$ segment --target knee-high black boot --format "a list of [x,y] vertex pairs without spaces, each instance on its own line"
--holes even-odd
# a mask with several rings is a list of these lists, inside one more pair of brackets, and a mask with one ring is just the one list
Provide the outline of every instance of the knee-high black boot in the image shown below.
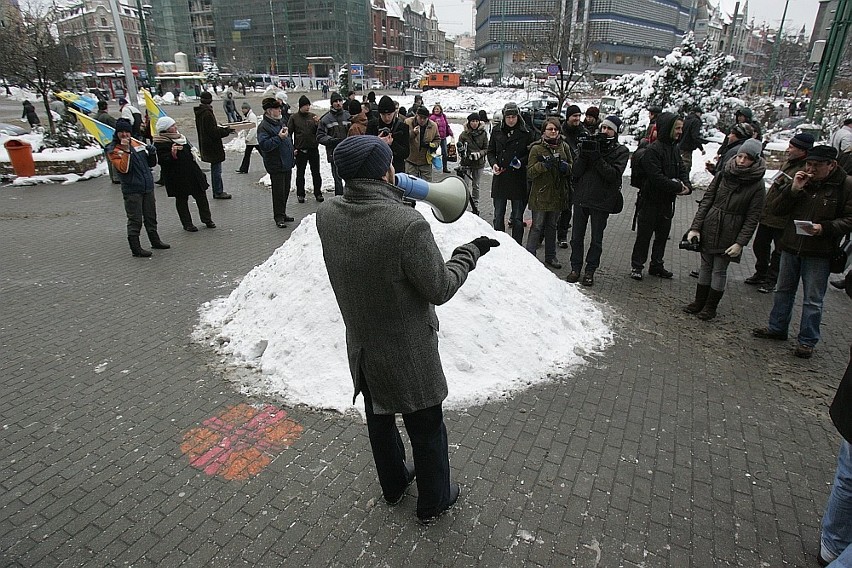
[[152,248],[157,249],[169,249],[170,245],[165,243],[161,241],[157,231],[153,231],[149,230],[147,232]]
[[683,307],[683,311],[687,313],[694,314],[701,312],[705,305],[711,286],[698,284],[696,288],[695,297],[693,302]]
[[152,252],[148,250],[142,249],[139,236],[137,235],[135,236],[128,236],[128,240],[132,253],[133,257],[152,257]]
[[711,288],[707,297],[703,310],[697,314],[697,318],[704,320],[710,320],[716,317],[717,307],[724,293],[724,290],[720,291]]

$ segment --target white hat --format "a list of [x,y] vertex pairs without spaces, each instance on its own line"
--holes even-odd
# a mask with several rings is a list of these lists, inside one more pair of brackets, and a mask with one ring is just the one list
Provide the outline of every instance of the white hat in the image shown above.
[[275,94],[275,98],[276,98],[282,101],[286,102],[288,99],[287,93],[283,91],[279,91]]
[[156,128],[158,132],[163,132],[167,130],[172,126],[176,124],[175,120],[168,116],[163,116],[157,120],[156,124]]

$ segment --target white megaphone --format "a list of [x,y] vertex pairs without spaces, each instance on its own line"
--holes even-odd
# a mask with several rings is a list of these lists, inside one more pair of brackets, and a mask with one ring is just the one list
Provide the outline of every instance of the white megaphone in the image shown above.
[[431,207],[436,218],[440,221],[446,223],[452,223],[458,220],[464,213],[469,203],[469,199],[466,187],[463,181],[457,177],[453,176],[436,183],[428,182],[422,179],[403,173],[396,173],[396,185],[403,190],[405,197],[418,201],[422,201]]

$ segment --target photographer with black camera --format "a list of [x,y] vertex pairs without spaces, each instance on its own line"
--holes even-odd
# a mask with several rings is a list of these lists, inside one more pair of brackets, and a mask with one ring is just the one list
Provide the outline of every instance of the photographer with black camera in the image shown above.
[[697,239],[701,256],[699,278],[694,301],[683,308],[686,313],[697,314],[698,319],[709,320],[716,316],[717,307],[726,287],[727,271],[730,262],[739,262],[743,248],[748,244],[757,228],[763,208],[765,193],[763,179],[767,164],[761,156],[762,146],[758,140],[749,139],[739,147],[739,151],[714,178],[700,203],[682,247],[691,250]]
[[612,115],[603,120],[598,134],[580,140],[578,157],[574,161],[573,222],[571,245],[571,271],[567,278],[567,282],[578,282],[584,262],[583,252],[587,227],[591,219],[591,241],[585,259],[585,271],[582,277],[582,285],[593,286],[595,272],[599,266],[602,253],[603,234],[610,214],[620,213],[623,208],[622,179],[629,157],[629,150],[618,142],[618,134],[622,121],[618,116]]
[[380,98],[378,105],[379,118],[368,122],[366,134],[378,136],[390,146],[393,154],[393,167],[398,172],[405,172],[405,161],[410,152],[409,139],[409,129],[404,119],[400,118],[397,114],[395,102],[389,97],[385,95]]
[[458,140],[458,146],[460,158],[460,167],[455,170],[460,177],[469,177],[471,181],[471,204],[473,213],[479,215],[480,180],[485,164],[488,146],[488,137],[485,127],[481,122],[479,113],[470,113]]
[[[562,134],[571,151],[573,159],[576,159],[579,151],[579,140],[588,136],[588,132],[583,124],[581,120],[582,116],[579,106],[573,104],[566,108],[566,119],[562,127]],[[571,226],[572,210],[573,203],[570,201],[574,197],[569,194],[569,202],[566,207],[561,213],[560,217],[557,223],[557,240],[559,248],[568,248],[568,230]]]

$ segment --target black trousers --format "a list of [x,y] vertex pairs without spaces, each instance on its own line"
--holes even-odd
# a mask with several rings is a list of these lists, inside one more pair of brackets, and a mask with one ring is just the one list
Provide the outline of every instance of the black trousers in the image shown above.
[[[186,195],[180,195],[175,197],[175,206],[183,227],[187,227],[194,224],[189,208],[188,201],[190,195]],[[191,194],[195,200],[198,209],[201,222],[206,224],[212,222],[211,212],[208,199],[205,191]]]
[[243,158],[240,166],[239,171],[245,172],[249,171],[251,155],[256,148],[259,154],[260,152],[258,146],[254,145],[246,144]]
[[[758,275],[765,276],[769,280],[774,283],[777,279],[780,262],[781,253],[778,247],[783,233],[783,229],[777,229],[760,223],[758,227],[755,236],[752,247],[756,258],[755,268]],[[774,242],[774,250],[769,253]]]
[[271,188],[273,207],[273,214],[276,222],[284,221],[286,214],[286,206],[291,187],[291,183],[292,169],[287,171],[278,173],[270,173],[271,183]]
[[571,226],[572,214],[573,205],[569,202],[568,208],[561,212],[557,225],[557,241],[568,241],[568,230]]
[[297,197],[305,198],[305,174],[307,165],[310,164],[313,186],[314,195],[319,197],[322,193],[321,189],[322,181],[320,170],[320,156],[318,147],[308,149],[299,149],[295,157],[296,165],[296,187]]
[[126,215],[127,217],[127,236],[140,236],[143,223],[147,232],[157,232],[157,227],[156,206],[155,195],[153,191],[145,193],[123,194]]
[[648,257],[648,250],[653,237],[653,245],[651,249],[651,255],[650,268],[662,268],[664,263],[663,259],[672,223],[671,208],[667,203],[662,206],[647,205],[638,210],[636,222],[636,238],[631,257],[631,267],[636,270],[642,270]]
[[[431,516],[443,510],[450,501],[450,476],[447,433],[442,414],[442,404],[401,415],[411,442],[418,493],[416,512],[418,516]],[[395,415],[377,414],[373,413],[372,398],[362,371],[361,382],[364,399],[369,438],[380,484],[385,496],[398,495],[405,485],[406,477],[404,463],[406,455],[404,446],[396,424]]]

